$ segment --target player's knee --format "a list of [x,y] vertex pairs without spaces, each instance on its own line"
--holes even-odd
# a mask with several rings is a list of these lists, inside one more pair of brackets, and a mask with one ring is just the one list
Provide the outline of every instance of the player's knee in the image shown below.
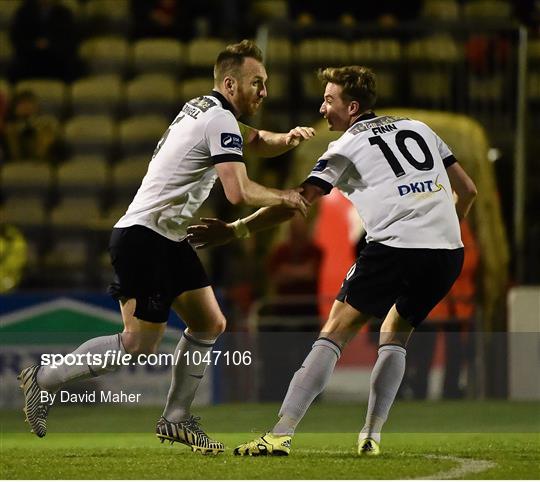
[[157,350],[158,341],[153,338],[155,337],[150,338],[138,332],[132,332],[126,333],[125,331],[122,335],[122,343],[126,352],[133,356],[154,354]]
[[331,317],[323,327],[321,331],[321,337],[330,338],[335,342],[343,349],[363,325],[365,320],[361,319],[351,319],[346,317],[339,316],[335,317]]
[[225,331],[226,327],[226,320],[224,316],[219,316],[216,320],[213,325],[212,330],[212,336],[217,337],[219,336]]
[[380,329],[379,345],[390,344],[406,347],[414,326],[414,318],[407,310],[401,309],[398,312],[398,308],[395,304],[390,310],[387,316],[383,322]]
[[379,345],[385,345],[389,344],[401,346],[405,348],[409,337],[409,332],[380,332],[379,341]]
[[193,324],[195,323],[188,324],[188,328],[190,333],[197,338],[203,340],[212,340],[217,338],[225,331],[226,327],[226,321],[225,316],[221,315],[210,320],[208,320],[204,323]]

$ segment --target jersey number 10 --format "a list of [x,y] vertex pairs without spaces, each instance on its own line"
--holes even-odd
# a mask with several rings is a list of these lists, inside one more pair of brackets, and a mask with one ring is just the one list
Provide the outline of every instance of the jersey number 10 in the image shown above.
[[[417,132],[409,130],[401,130],[396,134],[395,139],[396,144],[400,152],[411,165],[418,170],[425,171],[431,170],[434,166],[434,161],[433,156],[424,138]],[[397,178],[405,175],[405,171],[390,147],[380,136],[375,136],[368,139],[371,145],[377,145],[381,150],[384,156],[388,162]],[[407,139],[413,139],[417,144],[425,156],[424,162],[419,162],[408,149],[405,143]]]

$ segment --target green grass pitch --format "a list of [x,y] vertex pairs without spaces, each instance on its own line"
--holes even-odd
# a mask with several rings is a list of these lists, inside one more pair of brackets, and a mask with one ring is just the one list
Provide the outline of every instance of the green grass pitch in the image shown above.
[[160,413],[160,408],[129,408],[94,405],[83,407],[55,407],[50,411],[49,433],[43,440],[29,434],[20,411],[1,411],[0,477],[4,479],[391,479],[424,478],[491,479],[540,479],[540,404],[502,402],[398,402],[393,409],[383,437],[383,455],[377,458],[360,458],[356,456],[356,437],[366,407],[362,405],[318,403],[311,408],[294,438],[290,457],[246,458],[232,456],[232,448],[266,430],[274,420],[279,406],[272,404],[251,405],[235,404],[200,408],[196,414],[203,416],[203,428],[226,444],[227,452],[218,456],[205,456],[191,453],[187,446],[160,444],[153,433],[154,423]]

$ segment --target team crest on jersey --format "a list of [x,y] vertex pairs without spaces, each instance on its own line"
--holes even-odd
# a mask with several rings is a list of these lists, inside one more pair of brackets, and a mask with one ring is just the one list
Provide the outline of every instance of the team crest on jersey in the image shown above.
[[313,169],[314,172],[322,172],[327,167],[328,161],[327,159],[320,159],[318,161]]
[[221,147],[228,149],[237,149],[241,150],[243,144],[242,137],[236,134],[232,133],[221,133]]

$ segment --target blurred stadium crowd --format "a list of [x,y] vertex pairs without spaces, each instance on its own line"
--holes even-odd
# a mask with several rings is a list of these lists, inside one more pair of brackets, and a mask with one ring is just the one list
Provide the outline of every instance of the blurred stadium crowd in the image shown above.
[[[305,1],[249,0],[0,0],[0,109],[2,216],[4,225],[15,226],[25,235],[28,257],[20,288],[104,288],[112,275],[106,250],[110,228],[126,209],[143,176],[156,143],[183,102],[212,89],[212,67],[217,53],[228,43],[245,38],[256,38],[266,53],[269,95],[260,114],[250,122],[265,129],[285,131],[298,124],[311,125],[317,122],[322,89],[314,73],[318,67],[356,63],[371,66],[379,76],[379,105],[421,108],[464,113],[478,120],[487,130],[492,144],[505,221],[512,226],[512,164],[516,116],[518,25],[526,25],[529,34],[527,96],[529,133],[540,128],[540,2],[495,0],[344,1],[327,4]],[[216,286],[226,288],[240,307],[265,292],[263,255],[271,249],[267,237],[205,253]],[[533,220],[533,205],[540,195],[539,140],[531,134],[528,147],[529,169],[529,246],[540,241],[540,222]],[[280,160],[249,160],[252,177],[270,185],[285,186],[296,168],[290,157]],[[202,215],[214,214],[229,220],[239,215],[219,192],[210,199]],[[538,282],[538,256],[532,248],[527,278]]]

